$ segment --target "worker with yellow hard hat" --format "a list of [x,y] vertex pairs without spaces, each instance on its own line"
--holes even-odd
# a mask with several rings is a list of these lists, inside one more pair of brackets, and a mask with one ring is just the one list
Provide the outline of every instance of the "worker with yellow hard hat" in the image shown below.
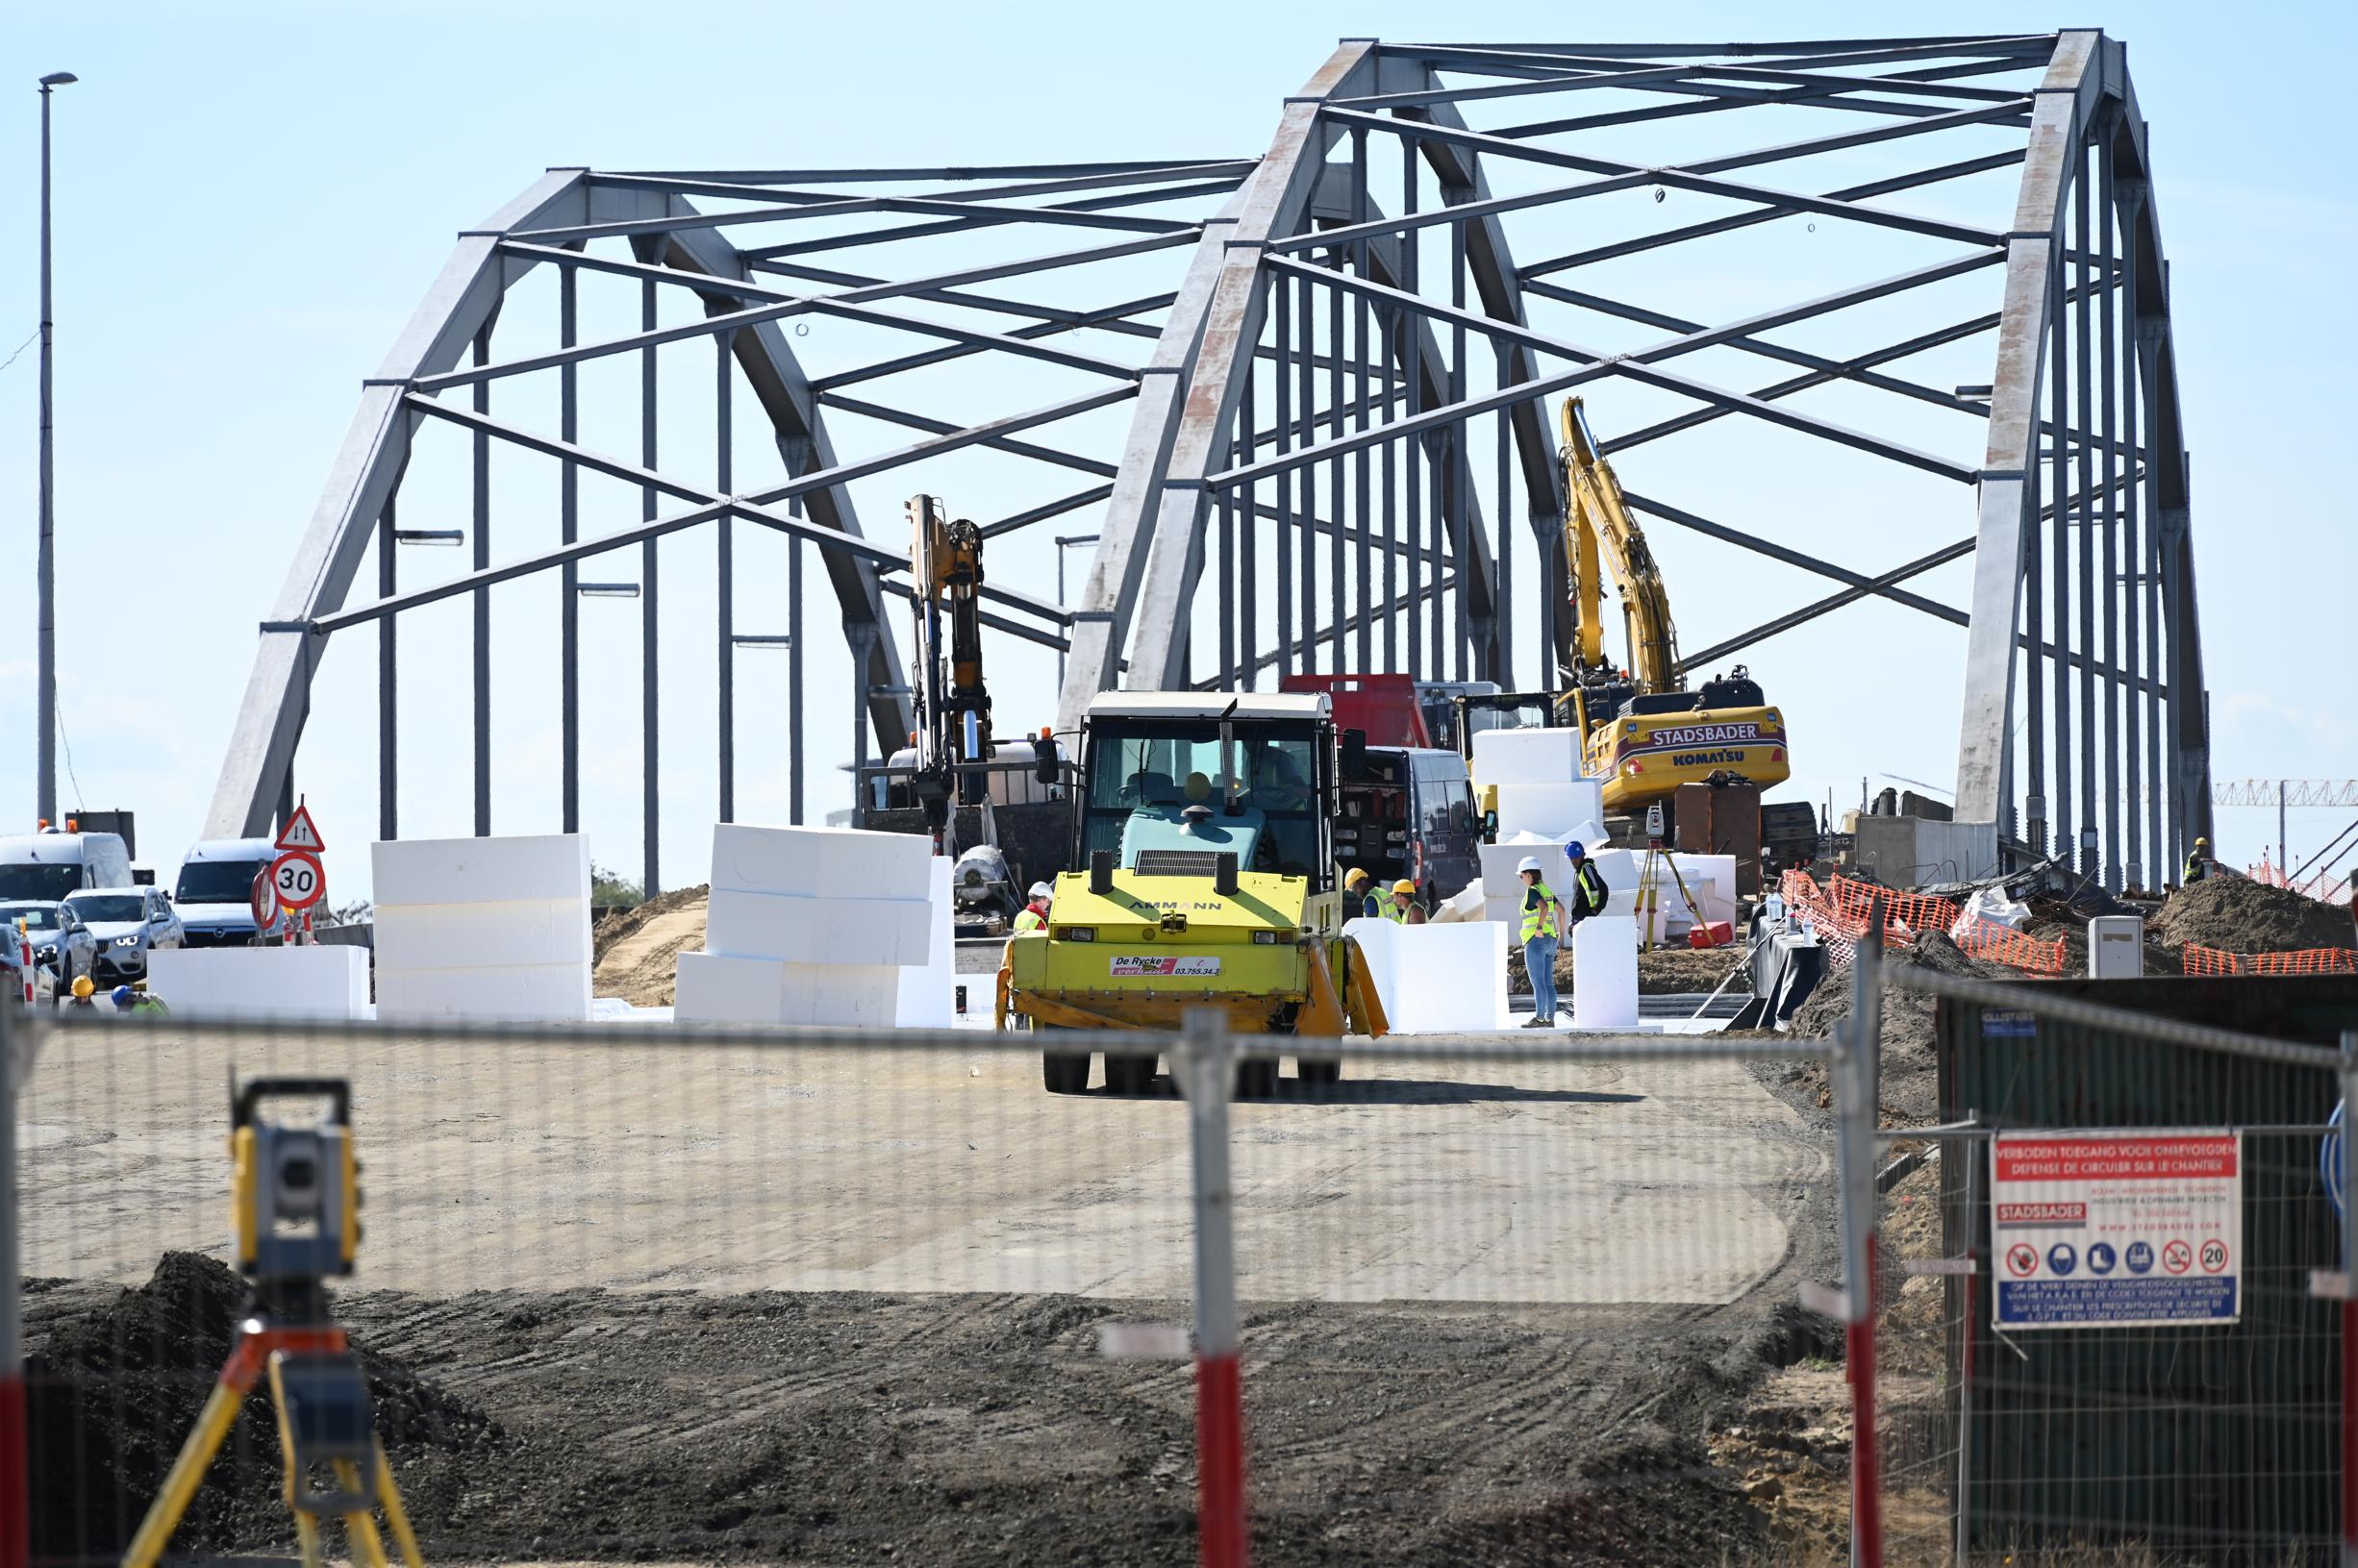
[[1402,879],[1393,884],[1383,910],[1384,917],[1396,923],[1412,925],[1427,923],[1427,913],[1416,898],[1417,889],[1414,880]]
[[2197,836],[2186,859],[2182,881],[2186,886],[2206,880],[2211,862],[2208,839],[2204,836]]
[[70,987],[70,1006],[84,1008],[94,1008],[94,985],[90,976],[85,975],[75,978]]
[[1354,867],[1347,872],[1344,881],[1346,918],[1375,918],[1384,913],[1384,902],[1374,889],[1368,873],[1363,869]]

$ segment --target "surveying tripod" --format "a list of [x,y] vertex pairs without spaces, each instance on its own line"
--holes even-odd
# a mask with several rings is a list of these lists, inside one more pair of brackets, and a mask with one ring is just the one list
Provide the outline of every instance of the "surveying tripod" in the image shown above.
[[1697,926],[1705,925],[1703,913],[1684,882],[1673,854],[1664,846],[1665,818],[1660,803],[1647,807],[1647,850],[1640,872],[1637,912],[1643,935],[1642,951],[1651,952],[1660,900],[1660,868],[1667,868],[1682,904]]
[[[408,1568],[424,1568],[420,1550],[372,1423],[364,1370],[329,1308],[324,1276],[350,1274],[360,1236],[358,1173],[349,1126],[349,1085],[341,1080],[270,1079],[251,1081],[233,1096],[233,1190],[238,1265],[253,1282],[253,1308],[201,1412],[122,1561],[124,1568],[154,1568],[256,1383],[267,1378],[285,1466],[283,1495],[293,1515],[304,1568],[323,1568],[319,1521],[330,1514],[342,1518],[354,1556],[370,1568],[390,1568],[372,1510],[380,1506]],[[328,1117],[316,1125],[276,1125],[259,1114],[263,1101],[284,1097],[327,1098]]]

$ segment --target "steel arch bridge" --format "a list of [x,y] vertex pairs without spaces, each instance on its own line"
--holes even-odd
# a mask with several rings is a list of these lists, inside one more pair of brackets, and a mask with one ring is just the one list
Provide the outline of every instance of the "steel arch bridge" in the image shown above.
[[[502,613],[556,633],[560,823],[581,819],[584,594],[639,596],[640,784],[649,887],[658,867],[659,667],[684,655],[659,628],[660,540],[690,530],[715,534],[715,627],[692,652],[715,685],[716,816],[735,815],[739,652],[784,644],[792,819],[804,809],[804,552],[814,552],[842,624],[860,748],[888,753],[909,730],[909,690],[891,607],[911,597],[906,552],[871,525],[912,491],[1007,498],[985,531],[994,541],[1070,515],[1094,552],[1073,593],[1043,594],[1039,549],[986,586],[996,636],[1057,650],[1060,729],[1109,687],[1240,687],[1295,670],[1403,669],[1423,677],[1548,683],[1570,646],[1552,401],[1609,382],[1595,417],[1638,509],[1683,549],[1708,545],[1727,584],[1815,579],[1818,590],[1758,623],[1717,626],[1681,667],[1707,667],[1764,641],[1878,616],[1853,668],[1819,661],[1816,681],[1837,689],[1897,662],[1945,709],[1958,675],[1956,809],[2026,855],[2062,851],[2112,884],[2158,883],[2209,823],[2208,754],[2187,464],[2146,135],[2120,42],[2097,34],[1693,45],[1407,44],[1347,38],[1284,106],[1261,157],[981,168],[551,171],[459,243],[362,402],[262,639],[211,808],[209,835],[256,834],[288,806],[314,678],[331,642],[369,629],[378,651],[380,834],[400,829],[399,629],[437,604],[466,608],[466,680],[437,709],[471,728],[473,829],[491,831],[493,590],[525,579],[554,591],[499,594]],[[740,631],[731,536],[749,528],[789,541],[782,630]],[[1809,515],[1767,529],[1725,519],[1747,486],[1807,495]],[[420,585],[398,579],[401,543],[465,540],[465,566]],[[1719,322],[1678,312],[1661,297],[1710,278],[1756,306]],[[1890,631],[1895,611],[1964,632],[1922,646]],[[613,728],[632,716],[593,692],[587,717]],[[1923,590],[1951,562],[1963,604]],[[543,541],[495,558],[492,535]]]

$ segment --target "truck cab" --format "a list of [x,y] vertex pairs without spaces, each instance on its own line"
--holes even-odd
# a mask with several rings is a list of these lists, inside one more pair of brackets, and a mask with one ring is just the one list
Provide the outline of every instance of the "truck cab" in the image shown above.
[[[1215,1006],[1242,1033],[1294,1032],[1309,1014],[1326,1033],[1342,1028],[1327,949],[1342,921],[1331,832],[1338,759],[1330,703],[1324,694],[1114,692],[1093,700],[1081,734],[1082,778],[1071,798],[1074,864],[1086,868],[1058,877],[1047,930],[1010,940],[1009,1010],[1041,1028],[1173,1030],[1192,1006]],[[1134,1093],[1151,1082],[1158,1053],[1145,1041],[1143,1051],[1107,1056],[1107,1087]],[[1043,1080],[1051,1092],[1077,1093],[1087,1086],[1089,1057],[1043,1050]],[[1273,1088],[1273,1063],[1248,1063],[1256,1081],[1265,1067]]]
[[271,838],[260,837],[201,841],[191,846],[183,861],[172,898],[185,929],[188,947],[247,946],[269,932],[258,928],[252,911],[254,881],[264,873],[278,853]]

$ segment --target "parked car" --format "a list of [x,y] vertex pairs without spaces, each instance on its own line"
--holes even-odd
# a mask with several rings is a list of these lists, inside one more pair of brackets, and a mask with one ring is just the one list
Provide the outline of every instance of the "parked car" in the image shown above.
[[1362,766],[1342,779],[1334,834],[1336,858],[1347,868],[1366,869],[1378,888],[1387,889],[1403,877],[1417,884],[1418,898],[1430,910],[1481,877],[1479,851],[1483,827],[1475,812],[1466,760],[1452,750],[1367,747]]
[[119,834],[64,832],[50,827],[37,834],[0,837],[0,901],[58,901],[78,890],[131,887],[135,882],[128,847]]
[[269,837],[201,841],[191,847],[181,866],[172,900],[189,947],[251,946],[258,935],[272,935],[274,929],[258,931],[252,909],[252,890],[255,880],[265,873],[278,853]]
[[74,978],[94,974],[98,939],[62,902],[23,901],[0,905],[0,931],[13,932],[20,922],[33,948],[36,962],[51,976],[59,992],[69,990]]
[[158,888],[134,886],[77,892],[64,899],[64,908],[88,929],[98,942],[92,980],[99,988],[144,979],[152,952],[184,947],[186,933],[166,896]]

